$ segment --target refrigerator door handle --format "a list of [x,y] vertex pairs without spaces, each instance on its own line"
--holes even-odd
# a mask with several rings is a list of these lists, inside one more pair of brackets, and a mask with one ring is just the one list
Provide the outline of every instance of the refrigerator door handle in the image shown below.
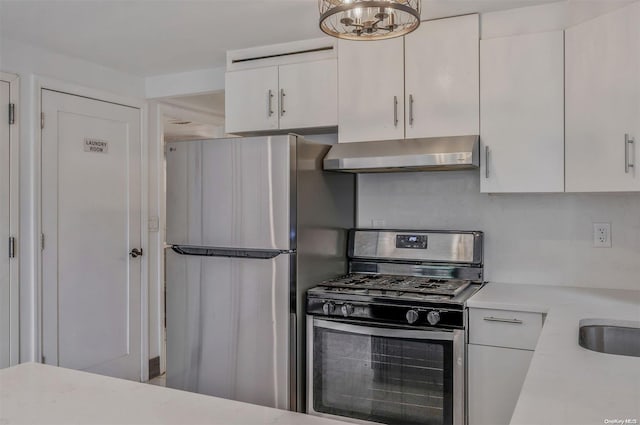
[[175,245],[171,247],[173,251],[181,255],[217,257],[238,258],[261,259],[271,259],[276,257],[281,254],[290,254],[296,251],[288,250],[271,250],[249,249],[217,248],[197,247],[191,246]]

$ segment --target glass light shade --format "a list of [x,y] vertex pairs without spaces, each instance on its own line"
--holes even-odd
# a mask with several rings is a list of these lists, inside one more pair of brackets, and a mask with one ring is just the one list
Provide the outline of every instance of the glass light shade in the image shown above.
[[420,25],[420,0],[319,0],[320,22],[320,29],[325,33],[334,37],[352,40],[373,40],[386,39],[400,36],[410,33]]

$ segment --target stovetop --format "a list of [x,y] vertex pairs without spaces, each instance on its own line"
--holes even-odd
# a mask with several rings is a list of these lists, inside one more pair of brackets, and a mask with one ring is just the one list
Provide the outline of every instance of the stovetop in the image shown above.
[[351,273],[322,283],[319,285],[328,288],[344,288],[344,292],[348,292],[352,289],[356,293],[362,293],[366,294],[372,291],[407,293],[426,295],[442,295],[452,297],[464,290],[471,282],[466,280],[442,279],[435,279],[426,277],[422,277],[395,275]]

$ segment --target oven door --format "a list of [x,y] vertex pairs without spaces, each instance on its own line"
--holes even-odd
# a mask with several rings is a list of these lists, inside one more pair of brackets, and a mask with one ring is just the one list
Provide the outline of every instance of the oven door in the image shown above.
[[349,418],[364,422],[378,422],[388,424],[461,425],[465,424],[464,330],[449,331],[394,327],[381,324],[364,325],[356,322],[327,320],[308,315],[307,322],[308,334],[308,412],[316,415]]

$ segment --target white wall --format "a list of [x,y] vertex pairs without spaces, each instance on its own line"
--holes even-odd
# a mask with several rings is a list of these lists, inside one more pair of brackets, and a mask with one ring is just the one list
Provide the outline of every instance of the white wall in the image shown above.
[[35,287],[38,272],[36,255],[38,247],[36,234],[38,215],[36,210],[37,180],[39,173],[39,154],[36,140],[39,130],[39,107],[35,82],[36,76],[46,77],[127,97],[144,99],[144,78],[133,76],[82,60],[65,56],[4,38],[0,38],[0,70],[17,74],[22,78],[18,111],[20,118],[20,239],[19,244],[20,268],[20,362],[36,360],[37,341],[36,326],[38,319],[35,307]]
[[197,94],[210,92],[223,91],[225,87],[225,67],[213,68],[183,72],[172,74],[166,74],[147,77],[145,83],[146,97],[150,99],[163,98],[193,94]]
[[149,192],[148,205],[150,217],[158,217],[158,230],[149,232],[148,256],[149,272],[149,358],[161,356],[161,371],[165,370],[163,349],[164,307],[164,255],[165,199],[164,144],[162,118],[162,106],[159,102],[151,101],[148,108],[149,124]]
[[[408,229],[444,229],[479,230],[485,232],[485,267],[487,280],[499,282],[634,289],[640,289],[640,193],[608,194],[507,194],[495,195],[479,194],[480,179],[478,170],[449,172],[427,172],[368,175],[359,175],[357,225],[361,227],[382,227]],[[612,231],[612,248],[592,248],[592,222],[610,222]]]
[[519,34],[525,34],[561,30],[623,7],[637,0],[582,0],[578,1],[565,1],[481,14],[481,38],[486,39]]

